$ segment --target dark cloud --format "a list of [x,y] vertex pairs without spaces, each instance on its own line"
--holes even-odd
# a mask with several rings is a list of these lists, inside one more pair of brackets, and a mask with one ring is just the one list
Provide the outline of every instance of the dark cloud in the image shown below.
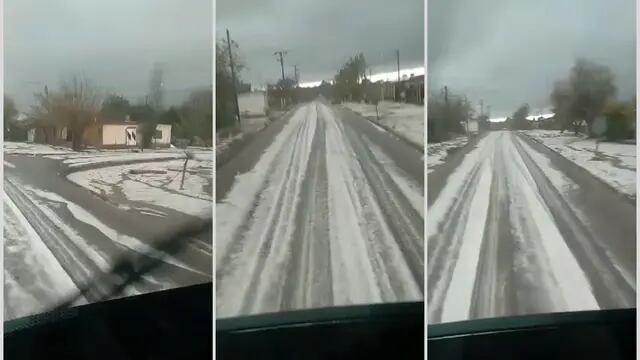
[[635,0],[557,0],[517,1],[505,0],[428,0],[428,85],[432,93],[447,84],[452,92],[464,93],[477,104],[481,98],[492,107],[492,115],[499,116],[512,113],[518,105],[527,102],[535,109],[543,109],[549,106],[548,97],[554,81],[567,75],[576,58],[585,57],[610,67],[615,73],[620,96],[627,99],[635,94]]
[[273,54],[276,50],[285,49],[289,52],[285,59],[286,71],[289,75],[293,74],[293,64],[299,64],[302,81],[314,81],[332,78],[339,66],[358,51],[362,51],[375,72],[395,70],[395,50],[400,49],[401,67],[415,67],[424,65],[424,0],[391,1],[385,0],[357,0],[350,1],[328,0],[324,1],[310,0],[218,0],[216,7],[216,29],[218,38],[223,37],[225,29],[229,29],[232,38],[239,43],[241,56],[248,68],[241,76],[256,86],[277,80],[280,76],[280,67]]
[[33,93],[42,89],[45,84],[54,87],[62,80],[73,74],[85,75],[105,92],[114,91],[136,100],[147,92],[149,75],[154,63],[161,63],[165,70],[164,75],[168,101],[177,101],[195,87],[210,86],[212,81],[213,7],[211,0],[143,0],[129,1],[121,0],[99,1],[69,0],[4,0],[4,30],[5,92],[15,98],[22,110],[27,110],[33,99]]

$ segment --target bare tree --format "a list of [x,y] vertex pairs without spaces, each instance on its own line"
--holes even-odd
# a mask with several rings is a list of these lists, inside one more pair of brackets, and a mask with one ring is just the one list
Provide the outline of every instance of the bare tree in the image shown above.
[[66,117],[68,131],[71,131],[72,143],[72,150],[77,151],[83,147],[83,137],[85,129],[94,122],[100,109],[101,100],[97,90],[87,79],[81,78],[74,76],[71,80],[63,82],[54,103],[54,111],[60,122],[64,122]]
[[100,96],[97,90],[87,79],[74,76],[69,80],[63,81],[58,91],[49,91],[46,86],[43,93],[36,94],[36,104],[32,109],[32,116],[45,133],[45,141],[50,142],[54,140],[56,127],[66,127],[71,136],[73,151],[81,150],[83,143],[84,130],[94,122],[100,109]]

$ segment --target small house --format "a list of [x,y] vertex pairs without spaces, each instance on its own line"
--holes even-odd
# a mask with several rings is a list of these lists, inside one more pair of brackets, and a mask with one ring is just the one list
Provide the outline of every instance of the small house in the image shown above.
[[[141,125],[136,122],[130,121],[116,121],[102,120],[86,128],[84,134],[84,145],[100,148],[120,148],[135,147],[139,145],[139,129]],[[157,147],[169,147],[171,139],[171,130],[172,126],[168,124],[158,124],[152,140],[152,144]]]

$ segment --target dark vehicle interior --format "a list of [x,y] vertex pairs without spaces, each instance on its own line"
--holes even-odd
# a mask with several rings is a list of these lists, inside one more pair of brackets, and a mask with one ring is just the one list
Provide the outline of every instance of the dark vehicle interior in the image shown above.
[[400,359],[424,359],[424,314],[423,301],[410,303],[388,303],[313,309],[264,314],[216,320],[216,354],[218,359],[358,359],[377,358]]
[[427,354],[429,359],[569,359],[636,359],[636,308],[630,309],[588,311],[541,314],[509,317],[503,317],[428,325],[428,343]]

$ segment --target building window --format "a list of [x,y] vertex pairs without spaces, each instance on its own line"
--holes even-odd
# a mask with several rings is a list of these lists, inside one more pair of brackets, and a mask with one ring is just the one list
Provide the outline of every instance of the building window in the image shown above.
[[153,137],[155,139],[162,139],[162,131],[158,130],[156,130]]

